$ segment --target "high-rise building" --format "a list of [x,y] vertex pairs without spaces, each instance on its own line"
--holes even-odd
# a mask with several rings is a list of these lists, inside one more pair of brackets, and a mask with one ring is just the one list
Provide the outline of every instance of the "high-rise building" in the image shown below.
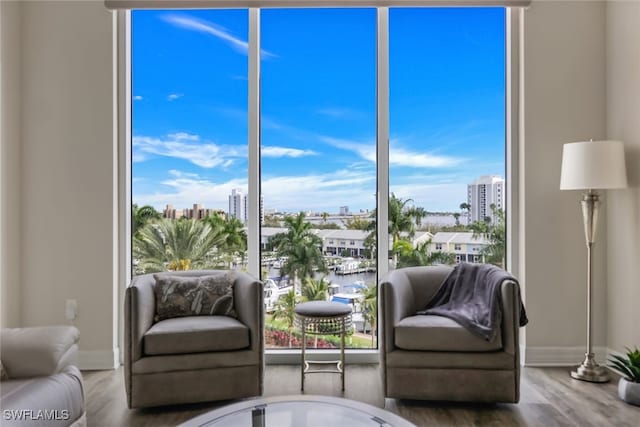
[[498,209],[504,209],[505,197],[505,180],[499,176],[495,175],[483,175],[470,184],[468,184],[468,193],[467,202],[470,206],[469,215],[469,221],[485,221],[485,218],[489,217],[493,223],[496,219],[491,209],[492,203]]
[[[230,218],[234,217],[239,219],[246,225],[248,222],[248,199],[247,195],[243,194],[240,189],[233,189],[231,194],[229,197],[229,204],[228,217]],[[264,200],[261,194],[259,202],[259,207],[260,223],[264,224]]]
[[228,218],[237,218],[244,223],[245,225],[247,221],[246,196],[242,193],[240,189],[233,189],[229,197],[229,201]]

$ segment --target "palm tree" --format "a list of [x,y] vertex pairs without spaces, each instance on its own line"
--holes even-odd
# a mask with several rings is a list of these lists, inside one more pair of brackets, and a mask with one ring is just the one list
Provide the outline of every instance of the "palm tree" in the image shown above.
[[132,231],[134,237],[139,235],[139,231],[148,223],[157,220],[161,219],[161,214],[152,207],[153,206],[145,205],[139,208],[137,204],[132,204]]
[[279,298],[275,306],[275,310],[273,313],[273,319],[281,319],[285,320],[288,328],[289,336],[289,348],[292,344],[292,334],[295,316],[295,307],[299,300],[293,289],[288,292]]
[[365,296],[363,302],[363,315],[365,323],[369,323],[370,327],[371,339],[371,347],[374,347],[374,342],[376,334],[377,312],[377,287],[375,284],[367,289],[364,294]]
[[453,215],[455,219],[456,226],[459,226],[460,224],[460,218],[461,214],[457,212],[456,211]]
[[505,221],[505,215],[503,209],[497,209],[493,203],[490,207],[492,210],[495,221],[474,221],[469,227],[473,232],[473,238],[483,237],[488,240],[489,244],[482,249],[482,254],[486,256],[486,261],[502,268],[505,268],[505,240],[506,236]]
[[297,279],[303,279],[306,277],[312,277],[315,271],[328,272],[321,249],[322,243],[321,239],[312,231],[311,224],[305,221],[305,214],[301,212],[296,216],[289,216],[285,218],[286,232],[275,234],[271,240],[280,257],[287,257],[280,270],[281,277],[289,274],[289,280],[293,282],[294,286],[298,286]]
[[218,249],[222,252],[231,256],[237,253],[241,256],[243,261],[246,255],[247,241],[247,236],[243,224],[238,218],[234,217],[226,219],[219,215],[211,215],[203,219],[203,221],[209,224],[214,229],[221,229],[224,235],[223,242]]
[[324,211],[321,215],[322,219],[323,217],[323,222],[326,223],[329,216],[329,213],[325,212]]
[[[416,225],[420,226],[422,220],[427,214],[425,209],[421,207],[406,206],[414,201],[411,199],[404,200],[395,196],[395,194],[391,193],[388,210],[388,232],[392,237],[392,244],[393,262],[395,266],[398,261],[396,248],[403,244],[398,241],[403,240],[408,241],[400,236],[405,233],[410,240],[415,236]],[[365,246],[375,244],[375,235],[377,227],[376,216],[377,216],[375,208],[371,216],[373,219],[369,223],[367,229],[371,232],[365,241]]]
[[455,261],[455,256],[451,253],[436,251],[432,252],[428,251],[429,245],[433,242],[429,241],[419,244],[414,249],[410,244],[407,246],[403,244],[399,251],[398,268],[413,266],[418,266],[444,264],[452,265]]
[[140,230],[138,237],[134,237],[133,248],[134,255],[139,261],[140,268],[146,272],[166,271],[168,269],[175,269],[204,268],[208,267],[207,256],[212,250],[222,244],[224,240],[222,229],[212,229],[210,225],[204,222],[191,219],[172,220],[164,219],[154,223],[150,223]]
[[305,277],[303,281],[302,289],[301,290],[302,298],[308,301],[313,301],[317,300],[324,301],[327,299],[328,294],[329,284],[325,277],[316,280],[310,277]]

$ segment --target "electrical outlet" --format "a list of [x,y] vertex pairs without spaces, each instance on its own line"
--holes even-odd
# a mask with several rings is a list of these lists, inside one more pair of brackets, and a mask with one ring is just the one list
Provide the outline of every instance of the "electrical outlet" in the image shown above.
[[66,300],[65,309],[65,316],[67,320],[74,320],[77,316],[77,300],[73,299],[68,299]]

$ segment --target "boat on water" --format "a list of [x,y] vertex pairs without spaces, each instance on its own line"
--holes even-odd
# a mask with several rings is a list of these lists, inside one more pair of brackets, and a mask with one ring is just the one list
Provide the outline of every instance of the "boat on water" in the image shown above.
[[[351,305],[352,309],[352,322],[357,332],[366,332],[369,326],[366,323],[364,317],[363,308],[365,296],[364,292],[367,288],[363,281],[358,281],[351,284],[345,285],[342,286],[342,291],[331,294],[330,301]],[[332,284],[331,286],[337,286],[339,290],[339,285]]]
[[[278,286],[278,282],[272,279],[267,279],[264,283],[264,297],[265,311],[270,312],[274,311],[276,306],[277,302],[281,296],[293,290],[293,286],[288,285],[282,286]],[[285,282],[281,282],[282,284],[287,283]]]

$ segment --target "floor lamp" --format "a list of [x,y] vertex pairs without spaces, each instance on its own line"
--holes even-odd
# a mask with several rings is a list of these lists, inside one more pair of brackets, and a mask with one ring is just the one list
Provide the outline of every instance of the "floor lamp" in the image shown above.
[[587,335],[585,359],[578,368],[570,373],[572,377],[579,380],[594,382],[608,382],[609,378],[607,371],[596,362],[592,350],[591,306],[592,280],[592,247],[595,241],[600,197],[596,189],[619,189],[627,186],[623,143],[618,141],[591,141],[564,144],[563,149],[560,190],[586,190],[581,201],[587,250]]

